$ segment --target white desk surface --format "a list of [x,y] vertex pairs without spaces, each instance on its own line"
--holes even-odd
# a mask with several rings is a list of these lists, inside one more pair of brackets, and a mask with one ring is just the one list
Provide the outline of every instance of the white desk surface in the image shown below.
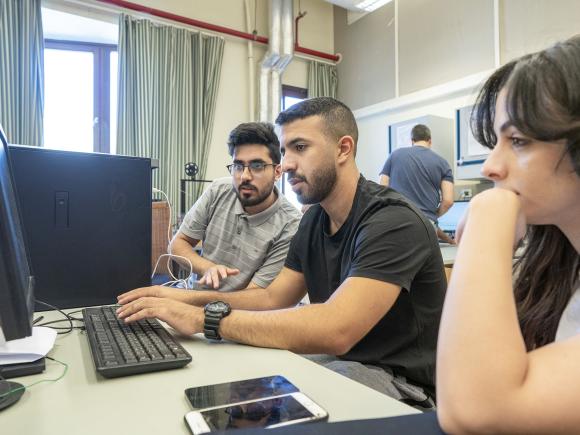
[[[70,334],[58,337],[49,356],[68,364],[69,368],[65,377],[56,383],[42,383],[27,389],[18,403],[0,412],[0,433],[5,434],[65,435],[70,434],[97,435],[122,433],[143,435],[150,434],[189,434],[183,418],[190,408],[183,391],[189,387],[279,374],[285,376],[301,390],[328,411],[331,421],[375,418],[418,413],[415,409],[322,367],[296,354],[281,350],[258,348],[225,342],[215,343],[207,341],[202,337],[180,338],[180,342],[192,355],[193,361],[184,368],[109,379],[97,375],[92,362],[88,341],[83,332],[76,330]],[[59,363],[46,359],[46,371],[41,374],[11,379],[26,385],[42,379],[57,378],[64,369]],[[45,318],[57,318],[53,312],[45,313]]]
[[457,251],[457,245],[444,244],[440,244],[440,249],[442,254],[443,260],[445,266],[452,266],[454,263]]

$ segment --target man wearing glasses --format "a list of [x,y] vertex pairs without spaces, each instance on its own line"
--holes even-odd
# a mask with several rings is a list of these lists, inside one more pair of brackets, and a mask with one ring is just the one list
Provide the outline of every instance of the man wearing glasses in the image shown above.
[[[188,212],[178,232],[170,244],[170,253],[188,258],[198,279],[190,283],[195,288],[208,288],[223,291],[232,291],[250,288],[265,288],[273,281],[283,267],[290,242],[299,224],[301,213],[281,195],[275,185],[282,175],[280,163],[281,158],[279,141],[270,123],[242,123],[231,132],[228,141],[229,154],[234,158],[232,164],[226,166],[233,178],[224,178],[214,181]],[[192,249],[200,240],[203,241],[203,255],[199,255]],[[179,261],[189,269],[189,264]]]

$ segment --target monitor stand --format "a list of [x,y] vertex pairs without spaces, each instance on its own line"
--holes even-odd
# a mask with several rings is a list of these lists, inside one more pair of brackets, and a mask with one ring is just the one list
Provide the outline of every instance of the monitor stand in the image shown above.
[[[0,411],[1,411],[9,407],[18,401],[21,397],[25,391],[25,387],[21,384],[15,382],[2,380],[0,382]],[[12,393],[8,393],[13,390],[17,390]]]

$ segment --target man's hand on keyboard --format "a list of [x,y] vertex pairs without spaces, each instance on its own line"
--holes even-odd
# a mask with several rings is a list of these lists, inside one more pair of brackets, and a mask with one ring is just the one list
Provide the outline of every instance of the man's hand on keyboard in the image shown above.
[[192,306],[182,302],[166,298],[158,297],[142,297],[120,307],[117,311],[118,317],[128,323],[140,320],[146,318],[156,318],[165,322],[177,331],[185,335],[190,335],[199,332],[203,330],[204,312],[202,308]]
[[232,268],[222,265],[215,265],[215,266],[208,268],[204,274],[197,282],[199,285],[204,286],[215,289],[215,290],[219,289],[222,280],[226,279],[229,276],[236,275],[240,273],[239,269]]
[[119,304],[124,305],[143,297],[148,297],[165,298],[189,304],[193,302],[192,298],[194,293],[188,290],[177,289],[163,286],[149,286],[151,287],[138,288],[122,294],[117,297]]

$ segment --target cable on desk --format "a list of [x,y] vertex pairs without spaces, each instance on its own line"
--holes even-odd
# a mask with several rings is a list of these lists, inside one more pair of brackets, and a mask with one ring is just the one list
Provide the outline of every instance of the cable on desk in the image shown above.
[[72,330],[70,325],[65,327],[57,326],[48,326],[51,325],[56,324],[64,322],[69,322],[70,324],[70,320],[81,321],[82,321],[82,319],[78,319],[74,318],[75,319],[62,319],[45,322],[35,326],[44,326],[57,330],[66,330],[63,332],[57,334],[65,334],[70,332],[75,329],[85,330],[85,326],[72,326]]
[[[73,324],[73,318],[70,317],[67,313],[56,307],[52,305],[37,299],[35,301],[39,304],[60,312],[65,318],[69,323],[69,328],[66,328],[67,330],[63,332],[58,332],[58,334],[64,334],[72,332],[75,328]],[[39,326],[45,326],[50,324],[57,323],[57,321],[52,321],[50,322],[46,322],[42,324],[36,325]],[[62,329],[60,328],[53,328],[56,329]]]
[[[0,399],[5,397],[18,391],[23,390],[42,383],[50,382],[54,383],[62,379],[66,374],[68,370],[68,364],[48,356],[44,357],[48,359],[56,362],[64,366],[62,374],[56,378],[52,379],[44,379],[34,382],[30,384],[21,386],[10,390],[0,395]],[[6,379],[2,376],[0,371],[0,381],[6,381]]]
[[73,317],[73,315],[79,313],[83,311],[83,309],[77,309],[79,310],[72,311],[67,313],[69,318],[76,321],[84,322],[84,320],[82,317],[80,318]]
[[157,261],[153,270],[152,277],[154,276],[160,261],[164,257],[168,257],[168,263],[173,257],[180,258],[184,260],[189,264],[190,272],[187,278],[183,279],[179,279],[172,274],[171,268],[168,267],[168,270],[173,280],[162,284],[164,286],[170,286],[176,283],[181,283],[186,290],[188,287],[187,280],[189,280],[193,274],[193,267],[190,260],[185,257],[173,254],[163,254],[158,257]]

